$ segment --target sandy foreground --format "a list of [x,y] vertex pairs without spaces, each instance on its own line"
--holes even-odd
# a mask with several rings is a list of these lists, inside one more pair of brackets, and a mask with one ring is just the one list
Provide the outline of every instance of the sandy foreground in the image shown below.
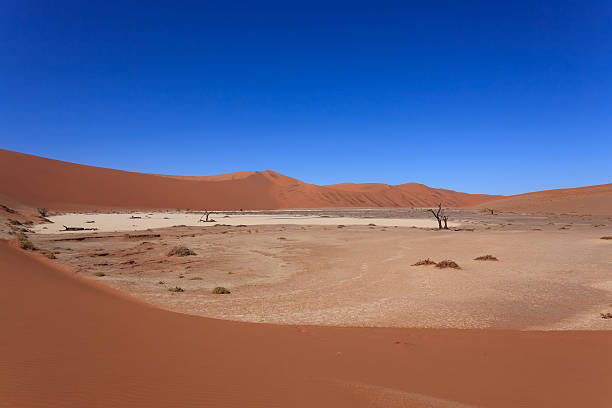
[[608,407],[612,392],[608,385],[612,356],[606,351],[612,341],[612,331],[568,332],[527,332],[488,330],[390,329],[281,326],[223,321],[163,311],[133,300],[90,280],[80,279],[72,273],[58,268],[57,263],[12,247],[0,240],[0,274],[3,284],[0,306],[3,334],[0,338],[0,407],[313,407],[454,407]]
[[[199,215],[190,213],[75,214],[53,217],[55,224],[39,224],[31,238],[36,245],[55,252],[56,262],[77,274],[100,282],[159,307],[185,313],[230,320],[287,324],[348,326],[462,328],[496,328],[530,330],[586,329],[612,329],[612,320],[601,319],[600,313],[612,312],[612,241],[600,238],[612,235],[612,223],[607,218],[595,217],[504,215],[487,216],[474,211],[452,210],[452,217],[461,228],[445,231],[397,226],[403,223],[436,226],[435,222],[421,211],[405,210],[327,210],[321,211],[272,212],[256,215],[213,215],[220,223],[198,223]],[[441,269],[434,266],[413,266],[418,260],[429,259],[437,262],[448,258],[457,262],[461,269]],[[64,221],[68,225],[99,227],[101,231],[74,233],[53,233]],[[166,256],[172,247],[185,245],[196,253],[191,257]],[[231,295],[215,295],[210,292],[219,285],[231,290]],[[473,258],[489,254],[497,257],[499,261],[478,261]],[[182,293],[168,292],[173,287],[184,289]],[[163,228],[149,228],[160,225],[186,225]]]

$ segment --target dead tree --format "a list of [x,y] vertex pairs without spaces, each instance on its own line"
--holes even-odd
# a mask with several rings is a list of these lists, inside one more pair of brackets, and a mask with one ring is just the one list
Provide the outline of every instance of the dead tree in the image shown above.
[[427,212],[431,212],[432,214],[436,219],[438,223],[439,227],[439,229],[442,229],[442,222],[441,213],[442,211],[441,202],[438,207],[437,211],[433,209],[428,209]]
[[445,214],[442,218],[444,222],[444,229],[446,229],[447,231],[448,227],[447,224],[448,216],[446,215]]
[[494,209],[486,208],[486,211],[490,212],[490,215],[494,215]]
[[[204,210],[204,214],[201,217],[199,221],[200,222],[215,222],[215,220],[213,219],[209,219],[209,216],[215,213],[216,212]],[[205,219],[202,218],[206,217],[205,218]]]
[[45,218],[46,216],[47,218],[48,210],[47,208],[46,208],[39,208],[37,209],[41,217]]
[[99,228],[93,228],[75,227],[71,227],[63,225],[64,229],[65,230],[59,230],[63,232],[66,231],[94,231],[98,229]]

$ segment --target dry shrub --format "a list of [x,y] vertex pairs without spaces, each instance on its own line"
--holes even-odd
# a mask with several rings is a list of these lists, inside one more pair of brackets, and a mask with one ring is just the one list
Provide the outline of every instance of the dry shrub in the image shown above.
[[102,277],[106,276],[104,272],[96,272],[95,271],[94,276],[100,277]]
[[612,313],[608,312],[606,313],[600,313],[601,318],[604,319],[612,319]]
[[417,266],[430,265],[434,265],[437,263],[429,258],[425,258],[427,259],[420,260],[411,266]]
[[3,204],[0,204],[0,207],[4,209],[7,213],[14,214],[18,213],[17,212],[16,210],[12,209],[7,206]]
[[196,255],[196,253],[185,246],[175,246],[168,252],[168,256],[177,256],[181,257],[185,256]]
[[445,260],[438,262],[436,265],[437,268],[446,268],[461,269],[459,265],[454,261],[450,260]]
[[17,235],[17,239],[19,248],[26,250],[36,250],[36,248],[34,245],[23,232],[19,232]]
[[176,293],[179,293],[184,292],[184,289],[180,287],[176,286],[175,287],[169,288],[168,287],[168,291]]
[[40,251],[42,255],[43,255],[49,259],[56,259],[56,258],[53,252],[50,251],[45,249],[43,249]]
[[612,236],[605,236],[600,238],[603,240],[612,240]]
[[488,255],[483,255],[485,256],[481,256],[474,258],[474,260],[483,261],[498,261],[498,258],[494,257],[496,256]]
[[230,294],[231,292],[227,289],[223,287],[217,287],[213,289],[212,293],[215,294]]

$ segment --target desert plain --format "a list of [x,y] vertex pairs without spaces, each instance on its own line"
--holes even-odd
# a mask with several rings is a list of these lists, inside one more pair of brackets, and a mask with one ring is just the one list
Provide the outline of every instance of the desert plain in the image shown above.
[[[0,150],[3,163],[28,170],[17,174],[1,172],[0,270],[4,286],[1,311],[4,334],[0,339],[0,407],[74,406],[149,406],[546,407],[608,407],[612,398],[610,387],[612,314],[612,184],[507,197],[472,195],[418,185],[355,185],[313,186],[269,171],[196,178],[130,173],[54,161]],[[440,229],[430,210],[439,203],[448,219],[448,229]],[[205,211],[213,211],[208,222],[202,221]],[[220,287],[231,293],[212,293]]]

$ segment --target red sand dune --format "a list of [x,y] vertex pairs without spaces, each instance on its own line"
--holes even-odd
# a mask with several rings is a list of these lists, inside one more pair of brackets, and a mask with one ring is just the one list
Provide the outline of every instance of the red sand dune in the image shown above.
[[544,213],[590,215],[612,215],[612,184],[605,184],[592,186],[575,188],[550,190],[522,194],[499,199],[491,202],[477,205],[478,208],[489,208],[500,211],[506,211],[526,213]]
[[319,186],[302,182],[272,171],[244,172],[213,176],[195,177],[158,175],[128,172],[57,161],[0,149],[0,199],[28,206],[42,206],[61,211],[122,209],[172,209],[179,208],[228,210],[233,209],[321,208],[332,207],[411,207],[434,206],[441,202],[446,206],[453,207],[472,205],[491,200],[500,196],[459,193],[412,183],[395,186],[380,184],[342,184],[331,186]]
[[310,407],[558,407],[609,407],[612,396],[610,380],[612,332],[516,332],[512,331],[346,328],[280,326],[222,321],[179,314],[153,308],[59,269],[41,256],[29,254],[0,241],[0,276],[2,283],[0,310],[2,333],[0,337],[0,407]]

